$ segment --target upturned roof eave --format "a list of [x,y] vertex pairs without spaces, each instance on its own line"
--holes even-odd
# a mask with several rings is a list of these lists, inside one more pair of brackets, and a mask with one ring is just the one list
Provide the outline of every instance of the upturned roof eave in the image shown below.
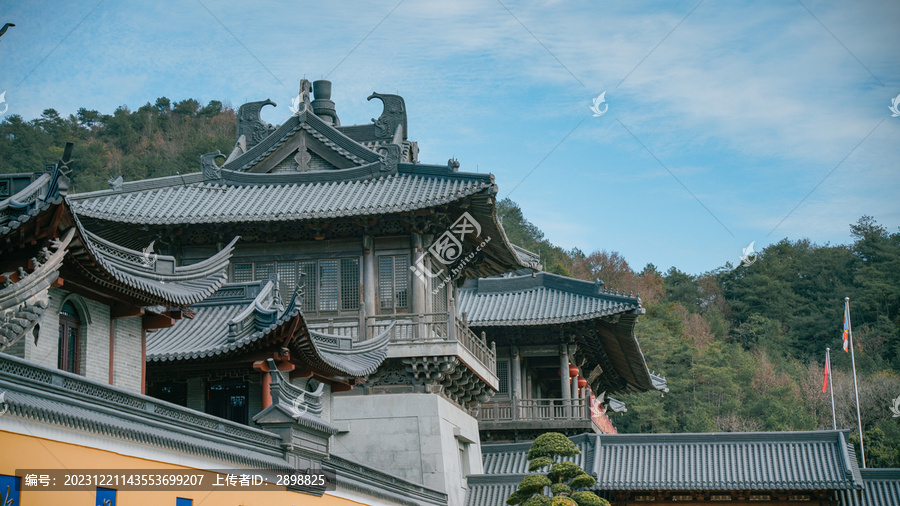
[[[309,333],[304,316],[298,308],[288,309],[275,323],[231,342],[227,342],[228,322],[221,322],[221,331],[217,332],[223,336],[219,344],[194,350],[182,350],[175,352],[153,352],[147,354],[147,361],[153,363],[167,363],[197,361],[214,361],[229,358],[277,344],[287,345],[296,357],[312,368],[335,378],[359,378],[373,373],[386,357],[388,340],[384,339],[373,345],[367,341],[366,346],[358,350],[343,350],[336,352],[317,342]],[[189,328],[174,328],[166,332],[177,332],[173,338],[187,332]],[[240,315],[258,303],[255,299]],[[176,325],[186,325],[190,327],[192,322],[184,321]],[[207,305],[197,311],[209,310]]]

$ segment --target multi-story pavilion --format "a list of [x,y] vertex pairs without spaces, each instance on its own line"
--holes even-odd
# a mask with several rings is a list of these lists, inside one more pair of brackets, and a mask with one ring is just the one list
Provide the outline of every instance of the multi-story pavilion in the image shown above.
[[[338,430],[331,422],[331,407],[325,385],[349,385],[377,368],[386,355],[386,337],[375,338],[359,347],[312,337],[294,298],[284,303],[276,300],[273,281],[225,284],[236,237],[210,257],[182,266],[174,257],[123,247],[84,229],[65,194],[69,181],[63,160],[0,203],[0,441],[7,456],[0,464],[0,497],[4,505],[115,504],[119,501],[136,504],[236,504],[264,497],[273,504],[316,503],[447,504],[447,495],[329,453],[329,440]],[[199,489],[188,491],[123,489],[94,486],[52,491],[27,487],[20,472],[24,470],[88,470],[105,474],[209,471],[216,475],[265,471],[289,473],[299,469],[325,470],[342,477],[327,495],[322,488],[275,486],[268,491]],[[193,387],[196,374],[227,371],[221,364],[258,370],[253,427],[232,415],[249,400],[213,379],[209,392],[219,395],[218,401],[188,408],[178,396],[179,386]],[[147,375],[147,360],[178,364],[163,377]],[[156,396],[142,395],[147,384]],[[302,383],[288,381],[290,370]],[[7,184],[22,177],[4,175]]]
[[481,405],[478,413],[479,427],[483,441],[527,441],[548,430],[574,435],[587,431],[611,433],[616,431],[606,415],[608,410],[622,411],[625,405],[609,396],[621,393],[656,390],[667,391],[665,379],[649,371],[634,333],[636,318],[644,312],[639,296],[609,291],[599,282],[588,282],[542,272],[536,272],[467,281],[459,291],[461,315],[476,332],[485,332],[497,345],[498,357],[499,394],[489,402]]
[[[259,120],[259,110],[270,101],[246,104],[238,111],[238,137],[233,153],[204,155],[199,173],[117,184],[110,190],[74,195],[69,200],[89,231],[141,250],[153,240],[157,249],[189,264],[220,248],[231,237],[240,235],[227,276],[232,284],[277,279],[272,299],[288,300],[298,291],[297,305],[311,333],[322,342],[352,342],[356,347],[384,336],[388,342],[386,361],[368,375],[364,385],[334,397],[334,422],[340,430],[332,450],[450,494],[459,495],[467,473],[480,468],[477,421],[468,412],[497,392],[496,351],[485,338],[472,332],[458,316],[456,279],[489,276],[536,265],[535,256],[509,244],[496,215],[496,186],[491,175],[460,172],[455,160],[443,165],[419,164],[417,143],[408,140],[405,104],[400,96],[372,94],[384,103],[384,112],[370,125],[341,126],[330,95],[330,82],[316,82],[315,98],[310,101],[308,84],[304,81],[297,111],[277,128]],[[192,386],[186,377],[187,388],[206,393],[207,412],[231,413],[215,406],[211,388],[242,390],[265,382],[259,355],[234,353],[225,373],[225,361],[201,357],[209,343],[182,343],[186,330],[172,329],[150,339],[148,349],[167,349],[173,344],[208,368],[193,378],[205,377],[205,386]],[[154,354],[148,364],[151,378],[163,378],[180,365]],[[323,381],[325,398],[356,383]],[[223,320],[217,320],[214,342],[221,344],[229,339]],[[229,383],[213,384],[208,366],[222,366],[215,376]],[[249,421],[256,414],[239,410],[236,420]],[[199,317],[213,311],[199,306]],[[255,392],[247,400],[252,408]]]
[[[478,279],[476,293],[493,287],[515,299],[528,291],[522,280],[495,278],[508,272],[540,268],[538,257],[509,243],[497,216],[497,188],[492,175],[460,171],[455,159],[441,165],[419,163],[417,143],[408,139],[405,103],[400,96],[373,94],[385,107],[371,124],[342,126],[331,98],[329,81],[303,82],[292,115],[278,127],[263,123],[258,112],[272,101],[251,102],[239,108],[236,147],[227,155],[216,152],[200,157],[200,171],[141,181],[111,180],[111,189],[64,197],[78,234],[121,249],[125,257],[148,264],[156,276],[206,270],[220,260],[217,280],[194,299],[133,301],[124,315],[139,313],[147,325],[133,357],[143,356],[146,372],[138,382],[159,404],[189,423],[254,436],[288,466],[335,467],[352,477],[353,493],[374,494],[379,485],[394,480],[399,494],[378,496],[387,501],[463,504],[468,475],[482,473],[478,415],[485,424],[495,393],[519,422],[531,420],[532,426],[482,432],[524,439],[548,422],[575,430],[603,426],[603,410],[616,404],[605,395],[594,404],[595,416],[586,417],[588,390],[567,375],[574,367],[596,393],[664,389],[664,380],[650,375],[633,335],[634,320],[641,311],[639,298],[598,291],[595,285],[544,274],[532,276],[554,294],[587,303],[592,309],[547,319],[535,312],[513,312],[492,322],[490,300],[461,287],[465,279]],[[116,308],[117,294],[94,289],[95,295]],[[150,276],[161,290],[174,288],[174,279]],[[8,184],[22,186],[27,178],[19,177]],[[567,377],[551,381],[556,368]],[[521,362],[513,351],[521,345]]]

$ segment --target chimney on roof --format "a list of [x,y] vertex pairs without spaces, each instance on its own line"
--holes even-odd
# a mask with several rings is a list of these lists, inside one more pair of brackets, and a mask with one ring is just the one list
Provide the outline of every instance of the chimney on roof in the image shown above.
[[334,103],[331,99],[331,93],[332,85],[331,81],[325,80],[318,80],[313,82],[313,91],[314,99],[311,103],[314,114],[326,122],[335,126],[341,126],[337,116]]

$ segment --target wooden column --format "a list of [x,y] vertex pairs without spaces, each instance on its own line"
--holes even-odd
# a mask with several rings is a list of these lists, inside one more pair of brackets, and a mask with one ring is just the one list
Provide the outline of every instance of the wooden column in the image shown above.
[[562,398],[567,401],[571,399],[571,388],[569,384],[569,359],[567,347],[565,344],[560,346],[560,374]]
[[377,296],[376,273],[375,257],[374,238],[369,234],[363,236],[363,308],[364,314],[359,332],[360,340],[368,339],[365,316],[372,316],[377,314]]
[[142,325],[141,334],[141,394],[146,394],[147,373],[146,372],[146,339],[147,333],[146,329]]
[[[435,312],[433,305],[433,292],[435,285],[435,278],[426,274],[425,279],[425,286],[424,290],[425,298],[423,305],[424,311],[430,313]],[[423,262],[426,273],[432,273],[432,260],[430,255],[423,255]],[[413,276],[411,277],[415,278],[418,276]]]
[[510,381],[510,394],[513,399],[518,399],[522,397],[521,392],[522,388],[521,381],[521,370],[520,357],[518,347],[512,346],[510,349],[512,369]]
[[[425,287],[425,283],[420,276],[411,276],[412,285],[411,296],[411,308],[413,313],[425,313],[425,298],[426,292]],[[424,247],[421,234],[413,233],[411,236],[411,258],[414,263],[424,252]]]
[[[577,399],[579,398],[577,377],[571,379],[571,399]],[[573,344],[568,346],[568,354],[572,359],[574,364],[574,358],[576,350],[576,345]]]

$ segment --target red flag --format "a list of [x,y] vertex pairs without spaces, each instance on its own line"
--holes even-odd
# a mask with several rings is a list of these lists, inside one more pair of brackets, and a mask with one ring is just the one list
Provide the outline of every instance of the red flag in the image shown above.
[[822,392],[825,393],[827,392],[828,379],[829,371],[829,361],[826,359],[824,371],[824,377],[822,389]]
[[845,352],[849,352],[849,343],[848,336],[850,329],[850,324],[849,307],[845,305],[845,310],[843,332],[843,349]]

